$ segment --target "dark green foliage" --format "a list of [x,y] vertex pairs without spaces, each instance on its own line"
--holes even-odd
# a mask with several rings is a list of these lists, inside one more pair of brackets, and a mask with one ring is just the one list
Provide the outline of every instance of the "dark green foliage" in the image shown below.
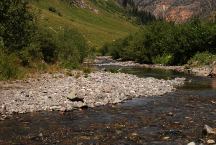
[[33,38],[35,30],[35,22],[34,15],[28,11],[28,4],[26,1],[22,0],[1,0],[0,3],[0,16],[1,20],[0,25],[0,36],[2,37],[5,48],[6,48],[11,52],[19,51],[23,48],[28,46],[31,42]]
[[19,65],[17,65],[17,61],[18,61],[20,60],[16,57],[17,56],[13,54],[9,54],[5,53],[1,48],[0,51],[0,80],[7,80],[13,78],[17,78],[19,77],[21,73],[21,69]]
[[176,24],[160,21],[154,22],[145,26],[141,32],[136,33],[136,34],[124,39],[125,40],[120,40],[109,46],[106,46],[110,54],[115,58],[122,58],[128,60],[133,60],[137,61],[141,63],[159,63],[169,65],[178,65],[185,64],[192,57],[198,52],[203,52],[207,51],[211,53],[216,53],[216,45],[215,41],[216,29],[216,24],[210,23],[201,22],[198,20],[194,20],[190,22],[185,24]]
[[102,48],[100,50],[101,55],[104,56],[107,54],[108,54],[109,50],[109,44],[104,44]]
[[39,43],[40,52],[44,61],[49,64],[53,64],[57,63],[64,67],[69,68],[74,68],[78,67],[80,63],[82,63],[84,59],[87,55],[88,49],[89,49],[84,38],[83,37],[78,31],[71,29],[67,29],[67,28],[62,30],[57,33],[46,29],[42,29],[40,35],[39,40],[38,40],[40,44]]
[[214,63],[215,61],[216,63],[216,55],[214,55],[208,52],[204,52],[200,53],[199,52],[193,56],[188,62],[189,65],[192,66],[208,65],[210,65]]
[[50,9],[48,10],[59,15],[59,16],[63,16],[62,15],[57,9],[53,7],[49,7],[48,9]]
[[122,8],[119,6],[117,4],[114,0],[106,0],[108,1],[102,0],[89,0],[92,2],[97,6],[109,12],[121,13],[124,12],[123,8]]
[[69,29],[64,29],[64,31],[58,35],[58,45],[59,49],[58,53],[58,57],[61,64],[62,65],[67,68],[76,68],[79,64],[83,62],[84,59],[87,55],[88,47],[85,40],[82,35],[75,30]]
[[[42,27],[37,27],[36,22],[35,15],[30,11],[34,11],[29,4],[24,0],[0,0],[0,16],[1,20],[0,27],[0,80],[4,79],[17,78],[20,76],[20,72],[29,68],[37,69],[48,64],[58,64],[64,67],[69,68],[74,68],[79,66],[87,55],[88,47],[85,40],[80,33],[74,30],[70,29],[62,29],[57,31]],[[54,8],[50,7],[49,10],[60,15],[60,13]]]
[[31,57],[29,54],[31,49],[33,45],[32,43],[35,37],[36,29],[35,16],[34,14],[30,12],[30,7],[27,2],[28,1],[22,0],[1,0],[0,3],[0,79],[4,79],[17,78],[19,77],[21,73],[20,69],[23,66],[29,65],[30,59],[31,61]]
[[53,40],[47,39],[43,39],[40,44],[41,44],[41,47],[40,48],[42,53],[43,59],[46,63],[51,64],[53,64],[57,62],[58,54],[58,48],[56,44],[51,41]]
[[155,21],[156,21],[156,17],[149,12],[145,11],[140,11],[136,8],[134,7],[128,10],[128,15],[134,17],[136,17],[137,21],[137,23],[142,25],[145,24]]
[[58,12],[57,11],[54,7],[49,7],[49,11],[53,12],[54,13]]
[[135,18],[135,22],[141,25],[149,23],[157,20],[155,16],[150,12],[148,11],[144,11],[138,10],[138,8],[133,0],[122,0],[121,3],[121,5],[125,8],[127,16],[127,17],[131,18]]

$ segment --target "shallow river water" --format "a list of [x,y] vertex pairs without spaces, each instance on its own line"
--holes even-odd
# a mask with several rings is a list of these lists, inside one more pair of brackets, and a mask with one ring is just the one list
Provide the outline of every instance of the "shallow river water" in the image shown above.
[[[212,79],[208,78],[191,76],[171,71],[126,67],[106,67],[106,70],[111,71],[117,71],[134,74],[140,77],[153,77],[161,79],[169,79],[177,77],[186,77],[187,81],[185,85],[177,89],[177,91],[163,96],[159,96],[140,98],[126,101],[120,104],[103,106],[91,109],[77,110],[65,113],[53,112],[46,112],[30,113],[22,115],[16,115],[4,121],[0,121],[0,144],[14,144],[18,145],[43,144],[70,145],[74,144],[85,145],[95,145],[99,144],[112,145],[128,145],[132,144],[163,145],[183,145],[193,141],[198,143],[206,139],[202,134],[202,129],[205,124],[216,128],[216,79]],[[210,139],[216,139],[214,137]]]

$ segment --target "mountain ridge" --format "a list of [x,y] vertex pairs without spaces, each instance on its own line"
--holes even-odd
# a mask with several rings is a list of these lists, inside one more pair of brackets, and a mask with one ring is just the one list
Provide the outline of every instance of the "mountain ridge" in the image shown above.
[[173,21],[177,23],[180,23],[185,22],[189,20],[194,17],[205,18],[209,16],[215,11],[216,11],[216,1],[214,0],[118,0],[118,2],[124,6],[129,6],[133,5],[135,7],[140,11],[146,11],[152,13],[155,17],[160,18],[162,18],[168,21]]

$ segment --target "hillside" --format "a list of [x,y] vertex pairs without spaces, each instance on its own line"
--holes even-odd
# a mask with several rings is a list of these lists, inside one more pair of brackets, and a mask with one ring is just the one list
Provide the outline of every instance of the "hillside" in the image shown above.
[[75,0],[38,0],[36,1],[32,1],[33,6],[40,10],[39,21],[40,26],[46,28],[54,33],[58,32],[63,28],[71,28],[76,29],[83,34],[87,41],[89,45],[96,48],[100,47],[107,42],[111,42],[115,40],[126,36],[130,33],[137,31],[137,26],[129,22],[124,18],[121,7],[119,7],[115,1],[93,0],[83,0],[79,1]]
[[209,16],[212,12],[216,10],[216,1],[214,0],[131,0],[120,0],[118,1],[125,6],[126,6],[132,3],[138,8],[138,10],[142,11],[146,11],[150,12],[157,17],[163,18],[167,20],[168,21],[174,21],[178,23],[184,22],[192,18],[193,17],[199,17],[204,18]]

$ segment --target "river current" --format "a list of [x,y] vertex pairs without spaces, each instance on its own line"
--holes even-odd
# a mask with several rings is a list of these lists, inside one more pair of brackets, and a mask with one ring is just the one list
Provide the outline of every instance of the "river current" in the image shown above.
[[56,112],[42,112],[23,114],[24,115],[15,114],[10,118],[0,122],[0,144],[14,144],[18,145],[43,144],[70,145],[74,144],[85,145],[95,145],[99,144],[112,145],[129,145],[133,144],[160,145],[183,145],[192,141],[200,143],[206,138],[202,134],[202,129],[205,124],[216,128],[216,79],[195,76],[169,71],[154,69],[148,69],[132,67],[128,67],[106,66],[106,71],[116,72],[116,71],[133,74],[139,77],[154,77],[160,79],[171,79],[177,77],[186,77],[187,80],[184,86],[178,88],[176,92],[170,93],[162,96],[146,97],[138,98],[114,105],[108,105],[95,108],[86,108],[82,110],[76,110],[64,113]]

